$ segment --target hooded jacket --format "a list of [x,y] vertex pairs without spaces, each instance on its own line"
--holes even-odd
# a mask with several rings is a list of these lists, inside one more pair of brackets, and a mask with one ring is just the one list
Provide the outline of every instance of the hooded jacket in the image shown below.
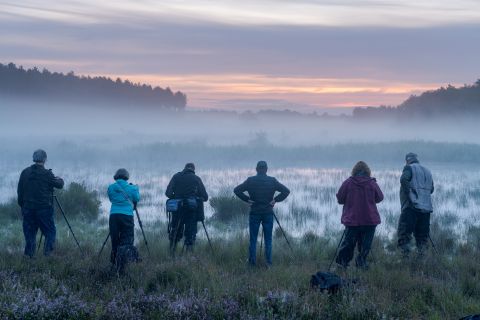
[[190,169],[184,169],[184,170],[175,174],[172,178],[167,187],[165,194],[169,199],[185,199],[191,197],[195,197],[200,199],[205,202],[208,201],[208,195],[206,191],[205,187],[200,177],[196,176],[194,171]]
[[338,203],[343,205],[343,211],[341,219],[341,223],[347,226],[369,226],[381,224],[380,216],[376,204],[381,202],[384,197],[375,179],[367,176],[353,176],[344,181],[337,194],[336,195]]
[[133,216],[133,203],[137,203],[140,199],[139,189],[138,186],[130,184],[125,180],[121,179],[117,179],[115,183],[111,184],[108,188],[108,196],[112,204],[111,207],[110,214],[123,214]]
[[33,164],[33,165],[23,170],[20,177],[17,190],[18,200],[19,207],[30,209],[38,209],[49,208],[53,206],[53,194],[54,188],[62,189],[64,185],[64,182],[61,178],[55,177],[51,170],[47,170],[43,165]]

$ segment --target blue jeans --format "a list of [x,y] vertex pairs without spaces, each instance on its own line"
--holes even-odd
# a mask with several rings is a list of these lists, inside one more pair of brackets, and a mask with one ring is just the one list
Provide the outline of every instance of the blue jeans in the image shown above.
[[39,228],[45,237],[44,246],[44,255],[47,256],[53,251],[56,237],[56,229],[54,221],[54,211],[52,206],[51,208],[33,209],[22,208],[23,222],[23,230],[26,244],[25,247],[24,254],[28,256],[33,257],[35,253],[36,245],[36,236]]
[[272,264],[272,241],[273,219],[273,213],[264,213],[258,214],[254,213],[250,213],[249,220],[250,243],[249,248],[249,264],[254,265],[256,264],[256,251],[257,239],[259,230],[260,222],[262,225],[264,235],[265,249],[265,255],[267,264],[270,265]]

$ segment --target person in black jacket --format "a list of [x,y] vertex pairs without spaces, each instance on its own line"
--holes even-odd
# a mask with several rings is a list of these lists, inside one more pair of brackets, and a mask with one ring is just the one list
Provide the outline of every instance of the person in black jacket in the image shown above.
[[48,156],[44,150],[39,149],[34,152],[33,157],[34,164],[23,170],[20,176],[17,192],[18,198],[18,203],[22,210],[23,222],[23,230],[26,244],[24,254],[30,257],[34,257],[36,245],[36,235],[39,228],[45,237],[44,250],[44,255],[47,256],[53,251],[56,237],[56,229],[54,221],[53,198],[53,194],[54,188],[61,189],[64,185],[64,181],[60,178],[55,176],[51,170],[47,170],[44,166]]
[[173,213],[169,235],[171,253],[174,254],[176,246],[185,233],[185,238],[184,242],[187,251],[192,251],[195,243],[197,230],[198,213],[203,211],[203,202],[208,201],[208,196],[201,178],[195,175],[195,165],[192,163],[187,163],[183,171],[176,173],[172,178],[168,185],[165,193],[168,198],[181,200],[179,210],[175,213]]
[[[249,265],[256,265],[256,246],[260,222],[264,231],[265,247],[265,255],[268,267],[272,265],[272,247],[273,215],[273,208],[277,202],[280,202],[286,199],[290,192],[289,189],[279,182],[273,177],[267,175],[268,167],[266,161],[258,161],[256,169],[258,175],[250,177],[243,183],[234,188],[234,192],[240,199],[250,204],[251,208],[250,212],[249,221],[250,242],[249,249]],[[276,191],[280,193],[275,196]],[[248,191],[248,196],[244,193]]]

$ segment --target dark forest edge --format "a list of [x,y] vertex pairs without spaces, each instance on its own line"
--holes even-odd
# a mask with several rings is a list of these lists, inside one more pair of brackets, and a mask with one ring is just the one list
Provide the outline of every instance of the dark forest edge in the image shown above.
[[[0,97],[15,100],[26,100],[30,102],[78,106],[84,105],[97,106],[112,106],[117,107],[130,106],[162,111],[171,110],[185,110],[187,105],[187,95],[181,91],[174,92],[169,88],[153,87],[147,84],[135,83],[118,78],[114,80],[104,76],[93,77],[75,75],[73,71],[66,74],[50,71],[46,69],[40,70],[36,67],[29,69],[25,69],[12,63],[6,64],[0,64]],[[387,119],[400,120],[460,117],[467,117],[480,114],[480,79],[473,84],[456,87],[450,85],[434,90],[424,92],[418,96],[412,95],[398,106],[358,107],[354,109],[352,116],[341,115],[337,116],[314,112],[307,114],[291,110],[260,110],[256,112],[248,111],[241,112],[221,110],[207,110],[212,114],[227,114],[238,115],[244,119],[254,119],[257,115],[298,117],[339,118],[370,119]]]
[[353,112],[353,117],[363,119],[386,118],[406,119],[417,118],[447,117],[470,116],[470,115],[477,116],[480,114],[480,78],[472,85],[465,85],[461,87],[455,87],[451,85],[434,90],[423,92],[420,96],[413,95],[396,107],[387,106],[360,108],[355,108]]
[[115,80],[104,76],[96,77],[75,75],[73,71],[66,74],[50,71],[46,69],[40,70],[36,67],[29,69],[25,69],[21,66],[17,67],[14,63],[0,64],[0,97],[16,99],[20,98],[41,103],[60,103],[76,105],[83,104],[96,105],[139,106],[154,109],[184,109],[187,102],[187,96],[180,91],[174,92],[169,88],[152,87],[151,85],[130,82],[129,80],[122,81],[119,77]]

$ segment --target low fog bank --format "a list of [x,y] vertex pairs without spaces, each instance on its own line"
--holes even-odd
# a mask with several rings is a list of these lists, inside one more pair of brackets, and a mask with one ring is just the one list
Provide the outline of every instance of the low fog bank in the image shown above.
[[210,145],[227,145],[247,144],[257,139],[259,135],[273,145],[284,147],[311,146],[326,144],[351,143],[367,143],[416,140],[463,143],[480,143],[480,128],[477,117],[455,118],[428,120],[403,121],[383,119],[357,119],[346,116],[334,116],[288,112],[271,112],[265,111],[257,113],[245,112],[241,113],[214,111],[159,111],[134,107],[94,106],[64,106],[0,101],[0,136],[5,139],[19,139],[25,142],[40,136],[42,142],[68,140],[80,143],[92,141],[99,143],[105,142],[105,147],[109,148],[107,137],[118,137],[116,144],[124,146],[160,142],[183,143],[200,143]]
[[450,166],[476,166],[480,161],[480,145],[474,144],[445,143],[426,141],[415,141],[364,143],[346,143],[310,146],[278,146],[270,143],[261,137],[246,144],[214,146],[199,142],[181,143],[158,142],[154,143],[126,143],[125,135],[107,137],[88,138],[72,140],[40,139],[9,139],[0,146],[0,169],[6,173],[20,170],[31,163],[32,151],[40,147],[45,149],[49,156],[48,167],[60,167],[70,170],[82,170],[86,168],[107,169],[112,172],[120,167],[128,167],[140,170],[172,173],[182,169],[184,164],[194,161],[200,169],[235,168],[253,168],[258,160],[267,160],[273,168],[298,167],[323,168],[350,168],[357,160],[363,160],[376,167],[402,169],[405,154],[412,151],[419,154],[421,161],[429,165]]

